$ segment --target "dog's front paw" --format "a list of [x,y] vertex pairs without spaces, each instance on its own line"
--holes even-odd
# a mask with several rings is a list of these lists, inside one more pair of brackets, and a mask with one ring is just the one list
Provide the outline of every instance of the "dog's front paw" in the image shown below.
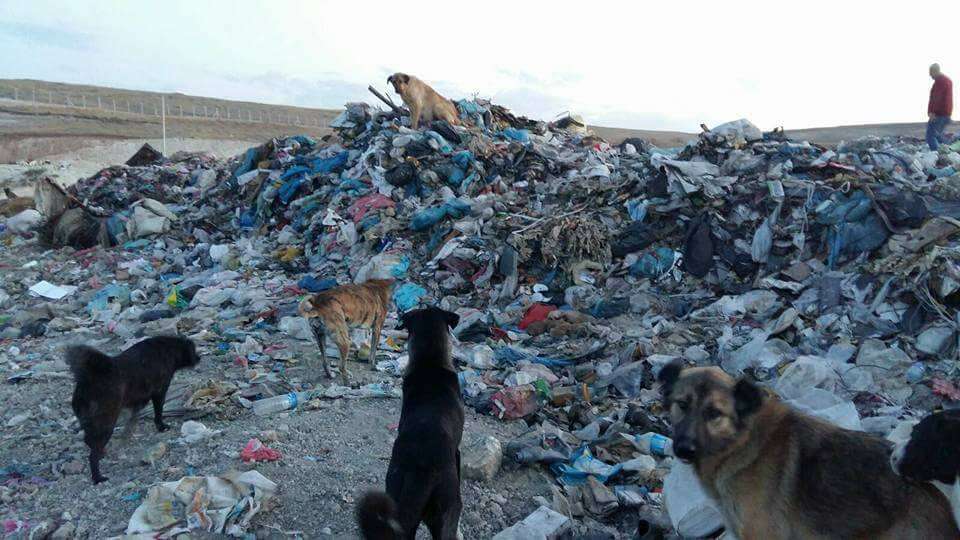
[[94,485],[104,482],[108,480],[108,477],[101,475],[99,476],[95,476],[92,478]]
[[157,427],[158,432],[164,432],[170,429],[169,425],[168,425],[164,423],[157,424]]

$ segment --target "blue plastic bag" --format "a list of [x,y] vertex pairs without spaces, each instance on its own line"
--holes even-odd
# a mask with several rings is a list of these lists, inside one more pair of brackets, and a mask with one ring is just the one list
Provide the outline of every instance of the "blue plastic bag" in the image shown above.
[[239,176],[253,169],[259,149],[258,147],[247,149],[243,160],[239,166],[233,171],[233,179],[235,179]]
[[469,212],[471,208],[470,204],[458,199],[452,199],[438,207],[428,208],[416,214],[411,221],[409,228],[415,231],[426,229],[432,226],[448,216],[458,220]]
[[570,360],[555,358],[542,357],[507,346],[503,346],[495,350],[494,357],[498,366],[503,367],[513,366],[522,361],[544,365],[551,368],[568,366],[574,363]]
[[675,258],[675,254],[672,249],[664,247],[660,247],[651,252],[645,253],[633,264],[629,268],[630,275],[637,277],[658,278],[671,269],[674,263]]
[[122,304],[129,303],[130,297],[130,289],[125,285],[119,285],[114,283],[101,288],[87,304],[87,311],[92,315],[99,311],[102,311],[107,309],[111,299],[115,299]]
[[300,279],[298,283],[298,288],[314,293],[316,293],[331,289],[337,286],[338,284],[337,280],[333,278],[320,279],[311,275],[307,275]]
[[408,256],[404,255],[400,260],[397,265],[391,268],[390,272],[393,277],[397,279],[404,277],[409,269],[411,262]]
[[349,156],[349,152],[343,151],[332,157],[328,158],[317,158],[311,161],[311,170],[313,174],[325,174],[333,172],[343,167],[347,162]]
[[306,180],[303,176],[289,180],[280,187],[278,191],[278,196],[284,204],[288,204],[294,197]]
[[405,312],[413,308],[419,304],[421,298],[427,294],[427,290],[420,286],[412,283],[406,283],[394,290],[393,297],[394,302],[400,312]]
[[558,476],[558,480],[562,485],[575,486],[586,484],[588,476],[593,476],[602,483],[606,483],[608,479],[620,472],[622,465],[618,464],[612,466],[594,457],[587,446],[582,446],[573,453],[569,464],[565,463],[554,463],[550,469]]
[[526,144],[530,142],[530,131],[522,129],[518,129],[511,127],[509,127],[504,129],[501,133],[504,137],[521,143]]

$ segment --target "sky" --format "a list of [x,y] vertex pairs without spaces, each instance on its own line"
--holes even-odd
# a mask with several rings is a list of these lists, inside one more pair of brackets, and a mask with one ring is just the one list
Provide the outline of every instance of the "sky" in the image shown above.
[[368,83],[387,91],[386,77],[397,71],[415,74],[449,98],[485,97],[533,118],[550,120],[567,111],[582,115],[590,125],[696,132],[698,127],[746,117],[763,129],[925,121],[929,63],[938,61],[946,74],[960,76],[960,41],[951,29],[960,17],[960,4],[949,1],[872,2],[806,0],[799,2],[689,0],[677,2],[528,0],[369,2],[363,0],[263,2],[232,0],[130,2],[126,0],[0,0],[0,78],[27,78],[310,107],[337,108],[350,101],[376,101],[366,90]]

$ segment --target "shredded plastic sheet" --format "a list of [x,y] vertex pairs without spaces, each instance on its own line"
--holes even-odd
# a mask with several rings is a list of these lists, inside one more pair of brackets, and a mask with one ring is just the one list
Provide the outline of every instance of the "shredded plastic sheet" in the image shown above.
[[276,493],[279,486],[255,470],[241,473],[237,472],[228,473],[222,476],[188,476],[174,482],[166,482],[154,485],[148,491],[147,496],[131,517],[124,538],[131,539],[171,538],[195,529],[237,537],[242,537],[253,519]]

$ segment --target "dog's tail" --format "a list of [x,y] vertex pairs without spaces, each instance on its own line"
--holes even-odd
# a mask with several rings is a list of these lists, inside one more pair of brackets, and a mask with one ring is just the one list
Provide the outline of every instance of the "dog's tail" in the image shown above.
[[72,346],[67,349],[66,354],[66,362],[76,377],[91,375],[100,376],[107,376],[113,374],[116,368],[116,365],[111,357],[91,347],[85,346]]
[[358,503],[356,511],[356,516],[363,538],[367,540],[394,539],[399,539],[403,537],[403,532],[398,520],[396,504],[387,493],[380,491],[372,491],[365,494]]

